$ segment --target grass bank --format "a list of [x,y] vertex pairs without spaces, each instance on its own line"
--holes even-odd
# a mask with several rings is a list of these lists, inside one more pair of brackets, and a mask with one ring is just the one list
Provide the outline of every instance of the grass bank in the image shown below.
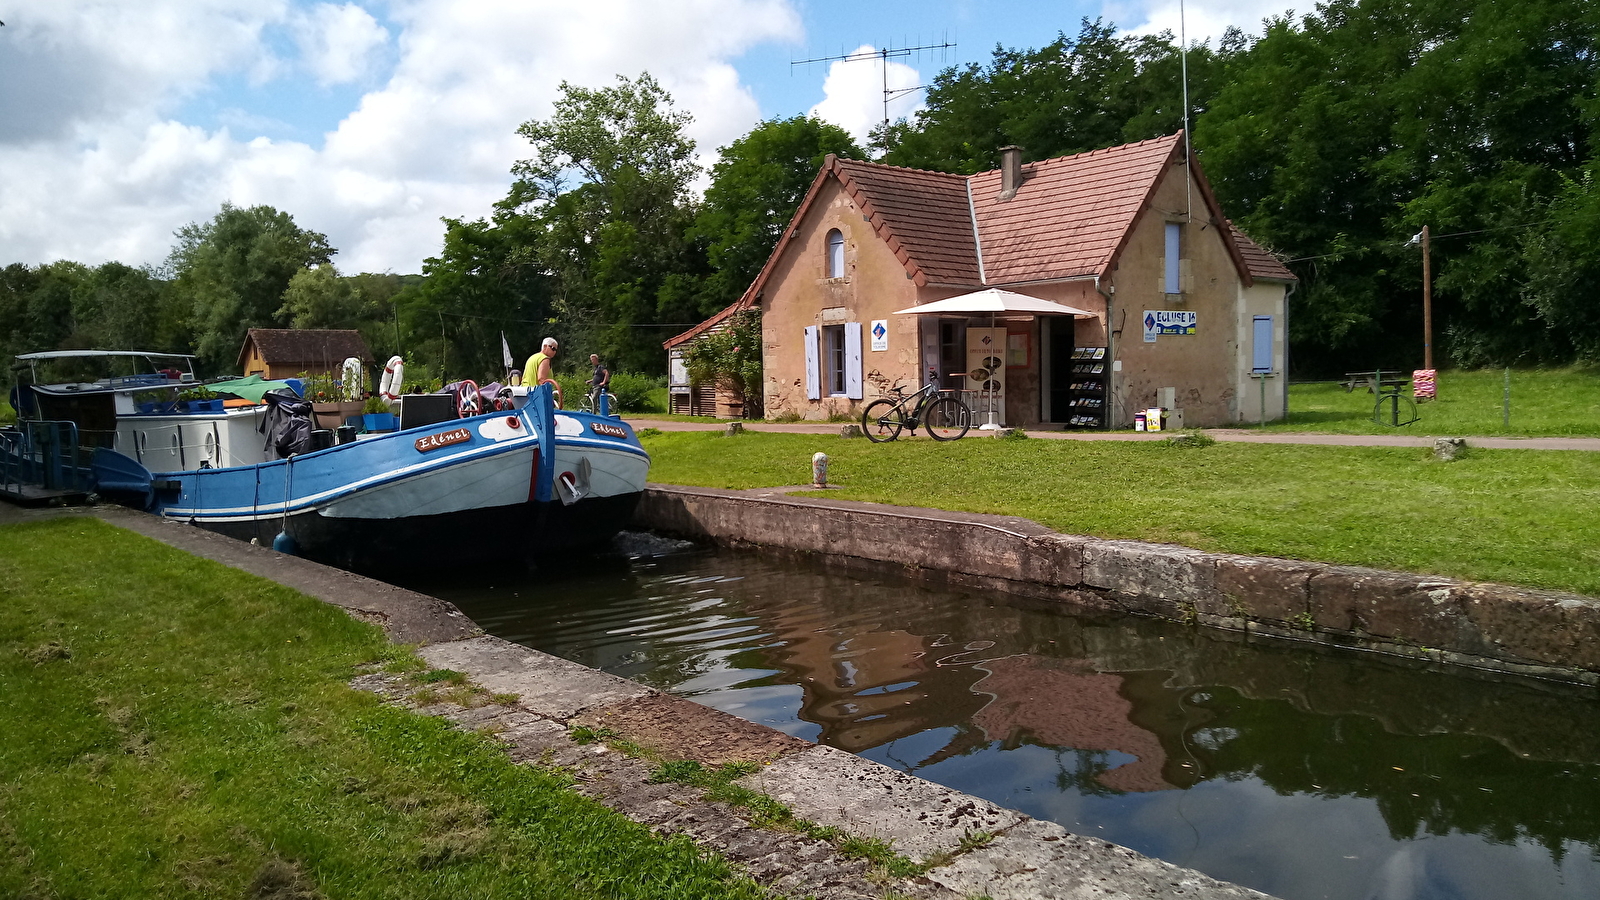
[[[562,773],[512,765],[489,737],[452,731],[442,721],[386,706],[345,683],[362,664],[416,665],[411,655],[391,648],[377,630],[292,590],[196,558],[89,518],[76,517],[0,527],[0,791],[0,897],[383,898],[492,897],[759,897],[760,890],[684,840],[666,840],[571,791]],[[419,683],[440,683],[447,673],[417,673]]]
[[835,436],[753,433],[728,438],[719,433],[670,432],[646,436],[654,481],[707,487],[744,488],[809,483],[811,455],[820,450],[830,455],[830,480],[841,488],[828,497],[1022,516],[1067,533],[1174,543],[1211,551],[1304,559],[1600,594],[1600,454],[1560,451],[1475,451],[1455,463],[1436,462],[1425,450],[1223,443],[1188,449],[1155,442],[966,439],[942,444],[922,438],[880,445]]
[[1589,368],[1564,368],[1560,369],[1510,370],[1510,424],[1506,424],[1504,413],[1507,376],[1504,369],[1472,371],[1444,370],[1438,375],[1438,400],[1417,404],[1421,420],[1397,430],[1371,422],[1375,397],[1363,389],[1348,393],[1342,385],[1329,383],[1294,384],[1290,386],[1289,420],[1267,426],[1272,431],[1366,434],[1396,433],[1501,436],[1600,436],[1600,370]]

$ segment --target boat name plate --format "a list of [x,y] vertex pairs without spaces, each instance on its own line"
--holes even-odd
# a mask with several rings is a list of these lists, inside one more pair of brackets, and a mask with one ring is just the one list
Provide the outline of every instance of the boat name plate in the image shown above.
[[591,423],[590,428],[596,434],[604,436],[622,439],[626,439],[627,435],[626,430],[619,426],[608,423]]
[[449,431],[429,435],[416,439],[415,444],[416,451],[424,453],[470,440],[472,432],[467,428],[457,428]]

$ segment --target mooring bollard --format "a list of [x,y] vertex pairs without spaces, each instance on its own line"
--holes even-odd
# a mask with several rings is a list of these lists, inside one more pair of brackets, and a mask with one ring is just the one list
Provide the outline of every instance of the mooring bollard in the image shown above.
[[812,458],[813,474],[813,485],[816,487],[827,487],[827,479],[828,455],[822,452],[816,452]]

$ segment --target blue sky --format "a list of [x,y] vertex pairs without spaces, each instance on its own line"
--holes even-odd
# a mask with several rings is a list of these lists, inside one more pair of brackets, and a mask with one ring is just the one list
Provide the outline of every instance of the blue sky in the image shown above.
[[[765,118],[815,113],[861,136],[881,117],[882,77],[877,61],[791,66],[793,60],[952,41],[956,48],[895,60],[888,71],[892,87],[923,84],[946,65],[987,62],[995,45],[1032,48],[1077,31],[1082,17],[1103,17],[1127,31],[1177,30],[1178,5],[1160,0],[1112,0],[1108,2],[736,0],[335,0],[0,0],[0,185],[0,265],[65,259],[160,264],[178,228],[213,216],[222,203],[273,205],[331,238],[341,271],[414,271],[440,247],[441,217],[482,218],[510,184],[509,167],[529,149],[513,132],[520,122],[548,115],[563,80],[595,87],[648,69],[696,119],[690,129],[708,166],[717,150]],[[1279,10],[1272,0],[1214,0],[1187,4],[1189,36],[1199,40],[1230,22],[1257,33],[1261,17]],[[890,108],[895,116],[913,113],[921,95],[913,91]]]

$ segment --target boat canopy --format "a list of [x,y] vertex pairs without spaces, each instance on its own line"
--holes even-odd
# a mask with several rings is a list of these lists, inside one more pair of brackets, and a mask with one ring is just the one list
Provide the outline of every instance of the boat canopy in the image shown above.
[[229,394],[258,403],[262,403],[263,395],[271,391],[280,390],[294,390],[287,381],[263,379],[258,373],[241,378],[219,382],[208,383],[204,386],[213,392]]
[[82,349],[84,350],[67,350],[45,351],[16,355],[17,360],[30,362],[40,360],[51,359],[109,357],[148,357],[182,359],[195,359],[195,355],[157,351],[121,350],[114,351]]

